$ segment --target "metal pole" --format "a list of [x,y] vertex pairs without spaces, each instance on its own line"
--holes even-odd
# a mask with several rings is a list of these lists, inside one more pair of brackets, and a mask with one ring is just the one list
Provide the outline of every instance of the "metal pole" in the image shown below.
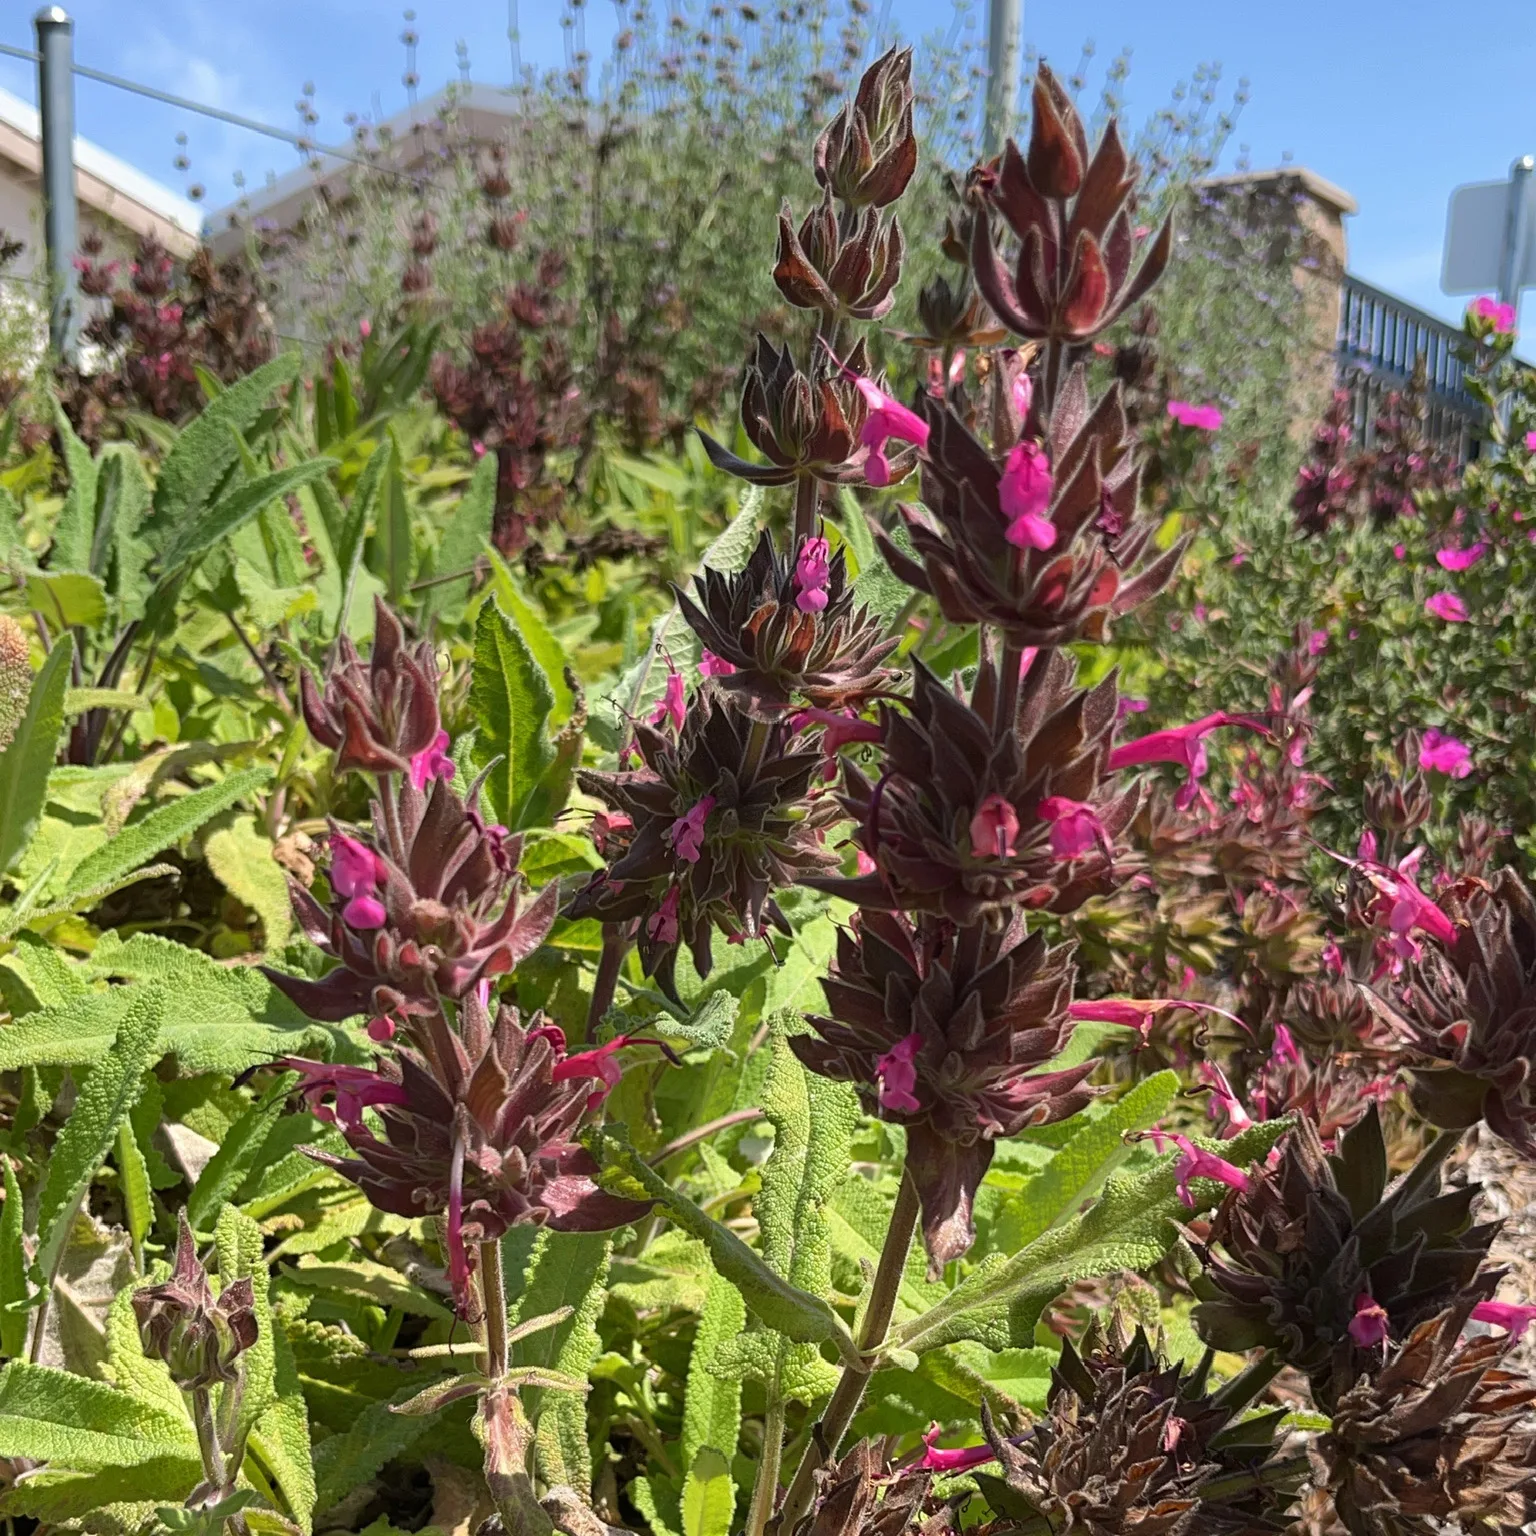
[[1023,0],[989,0],[988,78],[985,108],[984,153],[989,157],[999,154],[1011,130],[1019,89],[1021,44],[1023,21]]
[[1527,205],[1532,173],[1536,170],[1536,158],[1526,154],[1511,165],[1504,240],[1499,275],[1499,297],[1502,302],[1518,306],[1521,280],[1525,263],[1525,252],[1530,231]]
[[45,238],[49,275],[49,332],[51,349],[59,359],[73,362],[78,326],[74,261],[79,247],[73,151],[74,138],[73,21],[60,6],[48,6],[36,13],[35,26],[39,58],[38,97],[41,125],[42,181]]

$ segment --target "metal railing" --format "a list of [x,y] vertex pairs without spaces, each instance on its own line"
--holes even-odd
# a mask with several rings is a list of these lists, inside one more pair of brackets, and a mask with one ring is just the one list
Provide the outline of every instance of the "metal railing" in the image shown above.
[[1465,369],[1457,353],[1465,338],[1462,331],[1347,273],[1341,285],[1340,320],[1336,352],[1339,383],[1352,394],[1357,440],[1368,443],[1385,394],[1407,387],[1421,358],[1424,365],[1426,430],[1430,438],[1463,460],[1475,456],[1486,412],[1464,387]]

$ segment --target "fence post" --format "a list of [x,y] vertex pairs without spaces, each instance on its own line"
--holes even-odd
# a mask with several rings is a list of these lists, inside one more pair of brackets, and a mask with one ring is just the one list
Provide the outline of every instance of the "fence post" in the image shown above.
[[73,21],[60,6],[46,6],[36,14],[34,22],[39,57],[38,98],[41,127],[42,185],[48,275],[50,347],[58,359],[73,362],[78,332],[77,291],[75,260],[78,248],[74,155]]
[[1020,61],[1023,15],[1023,0],[989,0],[988,77],[985,102],[984,153],[989,157],[1000,153],[1012,128],[1019,87]]

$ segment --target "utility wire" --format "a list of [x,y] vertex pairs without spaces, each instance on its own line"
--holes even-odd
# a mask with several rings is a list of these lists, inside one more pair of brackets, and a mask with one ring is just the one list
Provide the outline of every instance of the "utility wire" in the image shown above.
[[[411,179],[410,174],[337,149],[318,145],[313,139],[231,112],[204,104],[77,63],[71,67],[76,75],[287,143],[308,154],[333,158],[368,169]],[[38,63],[41,56],[35,51],[0,43],[0,55]]]

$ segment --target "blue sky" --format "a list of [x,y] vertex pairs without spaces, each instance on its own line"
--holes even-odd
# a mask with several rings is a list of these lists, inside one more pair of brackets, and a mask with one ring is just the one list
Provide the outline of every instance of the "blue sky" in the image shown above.
[[[1501,178],[1517,153],[1536,152],[1536,112],[1527,86],[1536,73],[1533,0],[1486,0],[1476,11],[1435,0],[1182,0],[1025,0],[1025,42],[1069,73],[1086,38],[1098,46],[1092,79],[1123,45],[1133,50],[1126,115],[1136,122],[1165,103],[1174,84],[1201,61],[1221,64],[1225,90],[1246,76],[1251,92],[1228,157],[1244,146],[1254,167],[1278,164],[1286,153],[1355,195],[1361,210],[1350,226],[1351,266],[1362,277],[1449,317],[1462,303],[1438,294],[1438,274],[1447,196],[1457,182]],[[405,104],[398,0],[267,0],[259,6],[214,0],[74,0],[78,60],[291,129],[303,82],[313,82],[321,137],[342,137],[345,111],[392,113]],[[83,81],[76,106],[81,132],[173,187],[201,180],[211,208],[233,198],[237,168],[255,185],[297,163],[283,145]],[[465,40],[475,80],[502,83],[510,74],[507,0],[417,0],[423,94],[457,76],[455,44]],[[564,49],[557,0],[521,0],[521,47],[529,61],[557,65]],[[884,14],[914,37],[947,26],[954,12],[946,0],[884,0]],[[31,101],[35,87],[30,65],[0,58],[0,84]],[[30,47],[29,6],[9,9],[0,41]],[[612,33],[609,0],[588,0],[593,51]],[[187,132],[192,171],[183,178],[172,167],[177,130]]]

